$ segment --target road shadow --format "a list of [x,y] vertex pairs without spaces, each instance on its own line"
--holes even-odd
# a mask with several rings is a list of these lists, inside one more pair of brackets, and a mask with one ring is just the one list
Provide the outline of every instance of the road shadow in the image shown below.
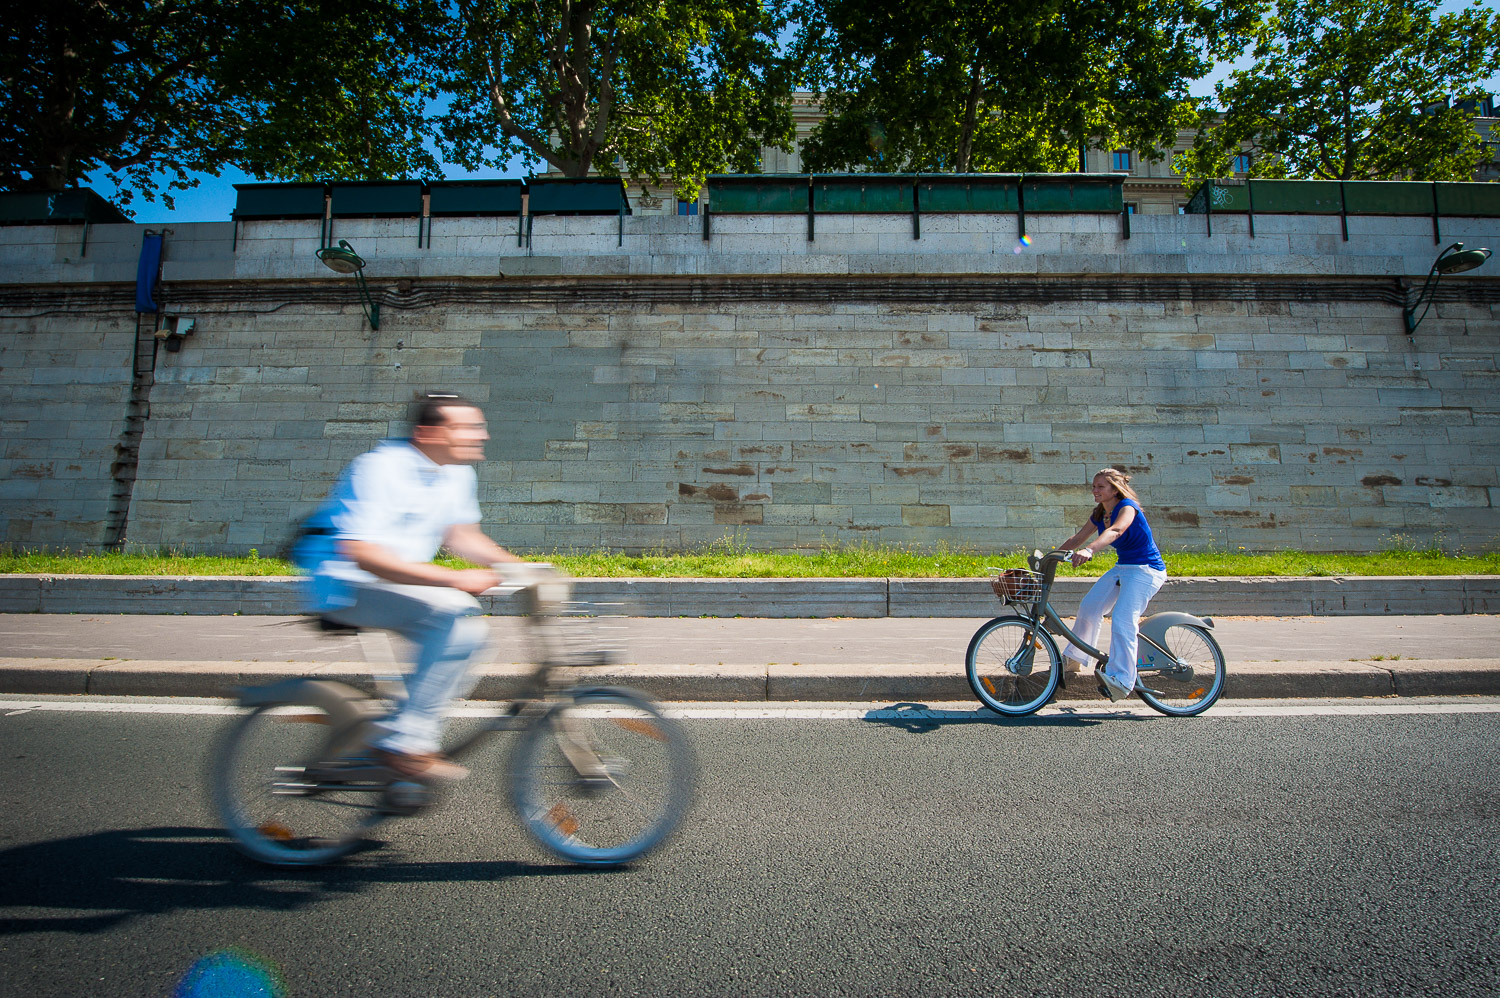
[[929,733],[948,726],[978,724],[1004,727],[1055,728],[1071,728],[1092,727],[1106,722],[1122,720],[1138,721],[1146,719],[1126,711],[1119,711],[1101,715],[1094,708],[1086,715],[1071,712],[1077,708],[1053,705],[1059,713],[1036,714],[1014,717],[998,714],[985,707],[978,707],[971,711],[957,711],[936,709],[922,703],[901,702],[872,711],[863,718],[866,722],[898,728],[913,733]]
[[[502,880],[515,877],[608,875],[617,870],[505,860],[487,861],[417,862],[382,860],[380,843],[374,843],[335,866],[287,870],[258,865],[234,852],[218,828],[160,827],[100,832],[20,846],[0,851],[0,936],[29,932],[95,933],[140,916],[183,911],[246,908],[269,912],[291,912],[314,906],[327,899],[359,893],[369,887],[397,883],[457,883]],[[14,909],[43,909],[47,915]]]

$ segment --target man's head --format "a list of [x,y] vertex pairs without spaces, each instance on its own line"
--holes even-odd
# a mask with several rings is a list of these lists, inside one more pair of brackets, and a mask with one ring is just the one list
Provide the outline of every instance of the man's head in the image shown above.
[[484,444],[489,438],[484,414],[474,403],[455,394],[432,393],[419,400],[413,413],[411,443],[437,465],[474,464],[484,459]]

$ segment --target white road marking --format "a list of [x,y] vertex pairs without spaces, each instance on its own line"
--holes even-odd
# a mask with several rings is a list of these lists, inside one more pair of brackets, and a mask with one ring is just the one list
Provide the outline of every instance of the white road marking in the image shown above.
[[[770,702],[725,704],[701,703],[662,704],[665,713],[676,718],[740,720],[904,720],[969,721],[1001,720],[999,715],[965,702],[882,706],[854,703],[792,703]],[[1201,716],[1205,718],[1483,714],[1500,713],[1500,697],[1473,697],[1465,698],[1389,698],[1350,700],[1305,700],[1221,701]],[[237,715],[244,710],[228,701],[206,702],[115,700],[107,698],[39,700],[0,697],[0,709],[11,708],[1,716],[8,717],[35,712],[62,713],[92,712],[185,715]],[[1049,705],[1033,717],[1124,718],[1152,718],[1185,723],[1180,719],[1166,718],[1142,704],[1111,706],[1101,704]],[[480,705],[471,701],[456,706],[450,716],[476,718],[499,716],[505,712],[503,706]]]

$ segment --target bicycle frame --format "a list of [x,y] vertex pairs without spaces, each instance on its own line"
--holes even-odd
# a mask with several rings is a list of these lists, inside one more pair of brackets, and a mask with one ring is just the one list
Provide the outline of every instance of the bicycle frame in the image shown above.
[[[526,631],[531,642],[533,667],[518,695],[508,703],[504,711],[444,751],[454,759],[469,754],[480,742],[497,733],[523,730],[562,700],[556,695],[566,686],[553,675],[558,668],[602,664],[609,654],[596,648],[583,652],[569,646],[581,643],[566,636],[561,621],[581,618],[570,616],[564,603],[543,600],[531,589],[521,591],[527,599]],[[340,751],[357,749],[368,729],[368,724],[386,715],[385,701],[399,697],[399,691],[385,689],[400,682],[373,677],[379,695],[375,697],[355,696],[350,688],[305,678],[291,678],[268,686],[242,689],[239,699],[240,706],[254,707],[296,698],[319,706],[332,713],[341,707],[354,706],[362,716],[345,733]],[[595,751],[565,723],[559,730],[559,747],[580,775],[588,779],[604,770]],[[366,779],[377,781],[367,789],[379,793],[392,774],[379,765],[340,769],[341,790],[360,789],[348,785],[349,780]],[[362,640],[370,629],[360,629]],[[382,651],[389,654],[388,643]]]
[[[488,721],[473,733],[445,750],[445,754],[455,759],[466,755],[481,741],[496,733],[521,730],[537,720],[559,701],[555,694],[564,685],[554,680],[553,671],[561,667],[600,664],[607,659],[607,652],[596,649],[582,657],[574,650],[570,659],[569,639],[563,633],[560,622],[570,618],[562,604],[549,603],[539,598],[534,589],[525,591],[529,599],[526,630],[533,647],[532,659],[536,663],[519,695],[510,701],[502,714]],[[559,747],[580,776],[589,777],[602,772],[603,766],[594,750],[565,723],[560,730]]]
[[[1036,553],[1027,559],[1033,569],[1043,576],[1040,598],[1031,606],[1031,613],[1022,615],[1033,627],[1045,630],[1050,634],[1064,638],[1073,646],[1092,658],[1101,669],[1109,660],[1108,654],[1083,641],[1062,619],[1050,604],[1050,593],[1054,583],[1056,570],[1061,560],[1047,554],[1038,559]],[[1176,667],[1180,664],[1170,651],[1142,631],[1138,635],[1138,639],[1166,657],[1171,666]]]

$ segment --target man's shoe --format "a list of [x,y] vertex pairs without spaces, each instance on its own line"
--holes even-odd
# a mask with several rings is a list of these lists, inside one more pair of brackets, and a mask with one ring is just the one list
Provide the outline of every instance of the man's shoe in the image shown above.
[[1118,702],[1129,697],[1132,691],[1109,675],[1102,667],[1096,673],[1100,695],[1106,696],[1113,702]]
[[428,782],[440,780],[457,781],[465,778],[470,774],[467,768],[438,753],[403,753],[377,748],[376,757],[382,765],[404,778]]

